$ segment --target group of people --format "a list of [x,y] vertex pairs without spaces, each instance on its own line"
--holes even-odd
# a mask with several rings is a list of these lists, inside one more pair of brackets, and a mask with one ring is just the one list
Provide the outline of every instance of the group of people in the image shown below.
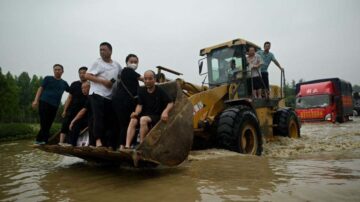
[[[64,106],[64,110],[62,114],[63,120],[59,141],[59,145],[66,146],[70,144],[76,146],[79,135],[83,130],[88,129],[90,140],[90,145],[97,147],[107,147],[114,150],[130,148],[134,143],[134,138],[136,134],[137,128],[139,128],[140,143],[143,142],[150,128],[156,124],[160,120],[166,122],[169,118],[169,113],[175,103],[164,90],[156,85],[156,74],[151,70],[146,70],[143,76],[136,72],[140,58],[133,54],[129,54],[125,59],[126,67],[122,68],[120,64],[111,58],[112,52],[112,48],[111,44],[107,42],[100,43],[100,56],[90,68],[84,67],[80,67],[78,71],[80,80],[73,82],[69,87],[68,83],[61,78],[64,71],[63,65],[57,64],[53,66],[54,75],[45,77],[37,92],[34,100],[32,104],[33,108],[38,107],[40,119],[40,130],[36,138],[35,144],[41,145],[47,143],[49,139],[49,131],[57,112],[63,92],[68,92],[69,94]],[[144,87],[139,87],[139,81],[144,82]]]
[[249,47],[248,51],[247,60],[248,66],[247,66],[251,76],[250,84],[252,87],[252,96],[255,98],[260,98],[264,96],[266,97],[264,98],[269,98],[269,79],[268,68],[272,60],[280,70],[283,71],[283,69],[279,63],[275,58],[274,54],[269,51],[272,43],[268,42],[268,41],[264,43],[264,50],[260,50],[256,52],[256,51],[255,47],[251,46]]
[[[64,71],[62,64],[54,64],[53,69],[54,75],[45,77],[37,92],[32,105],[34,109],[38,107],[40,119],[40,130],[36,138],[35,144],[44,144],[48,143],[50,128],[55,118],[64,91],[70,93],[64,105],[64,110],[62,114],[63,120],[59,141],[59,145],[77,145],[77,140],[82,130],[89,129],[90,145],[98,147],[108,147],[114,149],[126,149],[132,147],[137,128],[139,128],[139,138],[141,143],[152,126],[161,120],[166,122],[169,117],[169,112],[173,108],[174,102],[164,90],[156,85],[156,74],[151,70],[146,70],[143,76],[136,72],[140,60],[135,54],[129,54],[125,59],[126,67],[122,68],[120,64],[112,59],[112,45],[104,41],[100,46],[100,56],[90,68],[82,67],[78,68],[79,80],[70,85],[61,78]],[[251,77],[252,93],[255,98],[265,97],[269,97],[269,86],[268,67],[272,60],[283,72],[283,69],[270,51],[271,42],[264,42],[264,50],[256,51],[255,47],[249,47],[247,59],[248,69]],[[144,87],[139,87],[139,81],[144,82]]]

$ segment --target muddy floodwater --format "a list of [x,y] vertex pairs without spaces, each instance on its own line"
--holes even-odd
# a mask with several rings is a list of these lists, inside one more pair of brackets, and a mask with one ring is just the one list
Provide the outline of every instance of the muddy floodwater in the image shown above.
[[32,141],[22,141],[8,142],[0,144],[0,201],[360,201],[360,118],[350,122],[342,124],[323,123],[319,124],[304,124],[301,130],[302,138],[298,139],[280,138],[264,145],[264,151],[262,156],[246,156],[228,151],[212,149],[192,152],[188,160],[176,168],[135,169],[92,164],[77,158],[67,157],[43,152],[29,147]]

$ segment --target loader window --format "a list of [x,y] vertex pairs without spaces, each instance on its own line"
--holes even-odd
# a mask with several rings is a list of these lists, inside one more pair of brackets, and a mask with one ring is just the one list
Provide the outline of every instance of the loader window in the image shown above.
[[243,67],[242,60],[243,62],[241,55],[237,54],[235,56],[235,48],[231,47],[233,48],[226,48],[215,50],[209,54],[207,58],[208,60],[209,85],[219,85],[225,83],[227,83],[231,80],[235,78],[236,72],[241,71]]

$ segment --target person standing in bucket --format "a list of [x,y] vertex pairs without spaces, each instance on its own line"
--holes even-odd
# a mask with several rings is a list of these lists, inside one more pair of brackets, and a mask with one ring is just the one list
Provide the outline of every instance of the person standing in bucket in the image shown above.
[[269,96],[269,79],[268,68],[272,60],[278,68],[282,71],[284,71],[284,70],[276,59],[273,53],[269,51],[271,47],[271,43],[268,41],[267,40],[264,44],[264,50],[261,50],[257,51],[257,54],[262,58],[263,62],[263,63],[260,68],[262,79],[264,83],[265,87],[265,97],[268,98]]
[[54,120],[64,91],[69,92],[69,87],[68,83],[61,78],[64,71],[63,65],[59,64],[54,64],[53,67],[54,76],[46,76],[42,82],[40,87],[38,89],[33,102],[31,106],[35,109],[38,107],[40,119],[40,129],[36,138],[35,144],[40,145],[45,144],[48,142],[50,130],[52,124]]
[[114,114],[112,110],[112,105],[111,101],[112,95],[112,88],[117,78],[119,73],[122,69],[119,63],[111,59],[112,52],[112,48],[111,44],[107,42],[100,43],[100,54],[101,58],[97,59],[87,72],[85,78],[90,81],[90,89],[89,96],[93,118],[92,128],[96,143],[96,147],[111,146],[112,142],[107,142],[112,139],[109,137],[114,135]]

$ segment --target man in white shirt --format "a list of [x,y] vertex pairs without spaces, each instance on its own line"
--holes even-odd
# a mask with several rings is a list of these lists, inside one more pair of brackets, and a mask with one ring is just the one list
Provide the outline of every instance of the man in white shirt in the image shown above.
[[117,76],[122,69],[119,63],[111,59],[112,50],[112,46],[108,42],[104,42],[100,44],[100,54],[101,58],[97,59],[95,62],[87,72],[85,78],[90,81],[90,88],[89,97],[91,105],[91,109],[93,114],[93,119],[92,130],[96,143],[96,147],[106,146],[115,146],[116,142],[108,142],[108,136],[114,136],[114,120],[113,116],[111,99],[112,93],[112,88],[117,78]]

